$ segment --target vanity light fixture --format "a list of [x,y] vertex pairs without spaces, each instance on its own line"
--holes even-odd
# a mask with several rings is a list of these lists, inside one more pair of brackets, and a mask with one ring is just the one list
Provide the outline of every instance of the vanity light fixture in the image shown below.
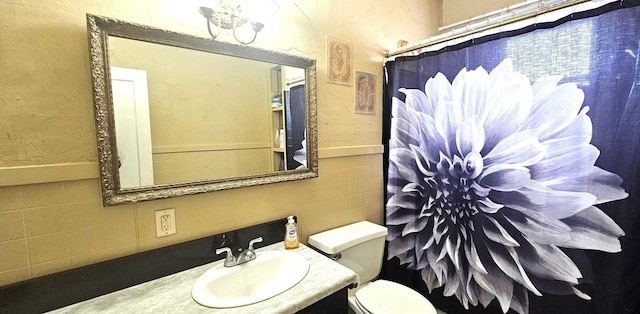
[[[257,37],[257,33],[261,31],[264,26],[263,23],[256,21],[243,11],[247,11],[245,6],[238,4],[233,0],[220,0],[217,8],[201,7],[199,9],[200,14],[207,19],[207,29],[212,38],[215,39],[223,29],[231,29],[234,38],[239,42],[245,45],[253,43]],[[248,23],[250,23],[253,33],[252,38],[247,41],[242,40],[237,33],[238,28]],[[215,28],[215,33],[211,28]]]

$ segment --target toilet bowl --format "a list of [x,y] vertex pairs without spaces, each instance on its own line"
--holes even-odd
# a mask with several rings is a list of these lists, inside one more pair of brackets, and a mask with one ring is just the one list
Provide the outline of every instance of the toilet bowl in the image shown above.
[[[380,279],[367,284],[359,289],[349,300],[350,307],[358,314],[406,313],[437,314],[434,306],[425,298],[420,294],[414,290],[398,283]],[[354,304],[359,310],[354,309]]]
[[395,282],[382,279],[371,281],[378,276],[382,265],[385,237],[387,233],[387,228],[367,221],[363,221],[312,235],[308,238],[308,245],[330,256],[339,263],[349,268],[358,275],[358,287],[349,291],[349,306],[357,314],[413,313],[428,314],[437,314],[435,308],[424,296],[410,288]]

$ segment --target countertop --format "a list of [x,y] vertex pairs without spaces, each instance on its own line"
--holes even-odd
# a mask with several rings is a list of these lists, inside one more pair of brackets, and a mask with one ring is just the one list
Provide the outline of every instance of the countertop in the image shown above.
[[[225,309],[217,309],[204,307],[195,302],[191,296],[191,290],[196,279],[215,264],[223,261],[217,261],[111,293],[49,312],[50,313],[157,313],[274,313],[294,313],[324,298],[356,281],[356,274],[347,268],[300,243],[299,249],[290,250],[308,259],[310,264],[309,272],[301,282],[292,288],[274,297],[255,304],[240,307]],[[257,249],[258,257],[260,251],[275,250],[284,250],[283,241]]]

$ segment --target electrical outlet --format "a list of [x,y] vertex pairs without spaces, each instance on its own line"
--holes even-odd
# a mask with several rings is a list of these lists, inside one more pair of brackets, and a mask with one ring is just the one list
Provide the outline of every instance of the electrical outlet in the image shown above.
[[167,209],[155,211],[156,223],[156,229],[157,237],[162,237],[177,233],[176,232],[175,211],[172,207],[171,209]]

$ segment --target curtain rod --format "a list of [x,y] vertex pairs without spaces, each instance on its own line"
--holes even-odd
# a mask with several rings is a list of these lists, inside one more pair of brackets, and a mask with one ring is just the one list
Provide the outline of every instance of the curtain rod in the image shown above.
[[[505,20],[496,22],[471,30],[456,34],[457,28],[444,34],[438,35],[436,37],[440,36],[444,36],[444,37],[430,41],[421,43],[399,50],[387,53],[384,57],[388,58],[392,57],[420,49],[467,36],[516,22],[524,20],[568,7],[590,1],[592,0],[574,0],[543,8],[531,13],[521,15]],[[468,20],[469,21],[473,21],[473,18]]]
[[289,81],[287,81],[286,84],[287,86],[292,85],[298,84],[302,82],[305,82],[305,78],[298,78],[300,79],[296,79]]

